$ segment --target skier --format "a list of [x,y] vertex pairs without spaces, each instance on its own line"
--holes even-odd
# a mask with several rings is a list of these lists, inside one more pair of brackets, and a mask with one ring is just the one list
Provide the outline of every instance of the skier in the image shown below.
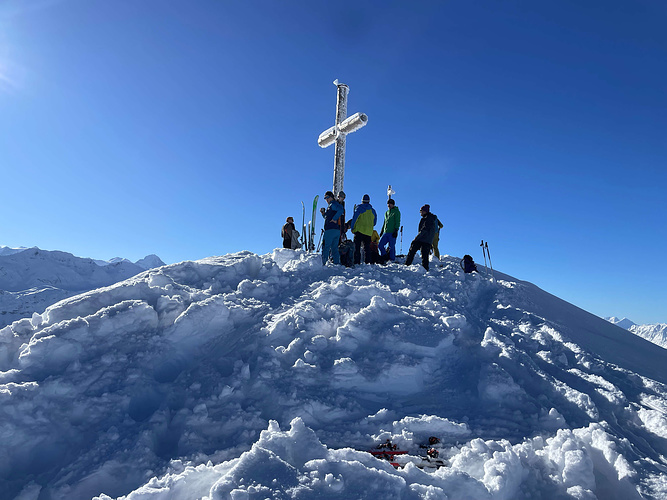
[[421,207],[420,212],[422,218],[419,224],[419,230],[418,234],[412,242],[405,262],[406,265],[411,265],[415,256],[417,251],[421,251],[422,261],[423,266],[428,272],[429,268],[429,256],[433,239],[437,230],[437,215],[430,213],[430,205],[426,204]]
[[339,219],[343,214],[343,207],[336,201],[332,192],[328,191],[324,194],[324,199],[328,204],[327,209],[321,208],[320,211],[325,220],[324,225],[323,245],[322,254],[322,263],[325,265],[331,253],[334,264],[338,265],[340,261],[338,245],[339,245],[340,235]]
[[[395,201],[390,198],[387,202],[388,208],[384,217],[384,222],[380,234],[381,238],[379,244],[380,255],[386,258],[381,260],[386,262],[386,259],[393,261],[395,261],[395,245],[400,227],[401,215],[399,209],[395,205]],[[389,245],[388,257],[385,257],[387,253],[386,245]]]
[[296,241],[296,248],[300,247],[298,241],[299,235],[295,228],[294,221],[293,217],[287,217],[286,222],[282,228],[281,233],[283,240],[283,248],[293,249]]
[[364,244],[364,262],[367,264],[371,263],[371,250],[370,252],[371,237],[374,227],[377,222],[377,215],[370,203],[370,198],[368,194],[365,194],[362,199],[362,204],[355,207],[353,218],[348,224],[354,234],[354,242],[355,246],[354,261],[355,265],[361,263],[361,245]]
[[436,218],[437,227],[438,227],[432,243],[432,249],[433,253],[438,260],[440,259],[440,254],[438,246],[440,230],[444,227],[440,220]]

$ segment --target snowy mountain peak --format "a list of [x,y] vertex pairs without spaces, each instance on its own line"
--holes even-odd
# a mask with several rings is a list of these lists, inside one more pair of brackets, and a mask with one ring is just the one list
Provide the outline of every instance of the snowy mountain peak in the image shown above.
[[150,254],[134,263],[145,270],[151,269],[164,266],[165,264],[158,256],[154,254]]
[[638,325],[626,318],[621,319],[614,317],[604,318],[616,325],[628,330],[634,334],[662,347],[667,349],[667,324],[663,323]]
[[[664,498],[667,492],[664,476],[667,465],[667,351],[524,282],[496,272],[497,284],[481,274],[463,275],[458,258],[446,257],[428,272],[418,265],[322,267],[320,255],[282,249],[261,257],[247,252],[160,267],[116,284],[64,300],[44,312],[0,330],[0,420],[3,426],[3,451],[14,460],[0,460],[0,488],[9,498],[104,499],[124,495],[145,500],[255,498],[402,498],[409,499]],[[389,440],[404,452],[400,469],[366,452]],[[425,458],[430,436],[438,437],[439,469]]]
[[630,329],[631,332],[647,340],[667,349],[667,324],[663,323],[656,323],[658,324],[637,325],[633,325]]
[[20,247],[14,248],[2,245],[0,245],[0,256],[12,255],[13,254],[21,252],[28,249],[27,247]]
[[636,326],[636,324],[627,318],[622,318],[622,319],[615,317],[609,317],[604,319],[618,326],[627,330],[629,330],[632,326]]

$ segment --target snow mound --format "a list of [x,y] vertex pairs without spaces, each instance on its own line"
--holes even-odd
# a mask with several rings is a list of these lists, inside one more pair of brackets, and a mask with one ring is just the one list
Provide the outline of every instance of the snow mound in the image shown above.
[[[120,283],[72,297],[0,330],[0,489],[4,498],[99,499],[376,498],[511,499],[555,498],[604,499],[659,498],[667,494],[667,407],[664,350],[523,282],[497,272],[497,284],[479,274],[463,275],[456,258],[446,258],[427,273],[418,265],[323,267],[319,256],[281,248],[263,257],[245,252],[155,268]],[[439,437],[438,448],[446,466],[427,472],[410,463],[399,469],[365,452],[389,439],[418,461],[430,436]]]

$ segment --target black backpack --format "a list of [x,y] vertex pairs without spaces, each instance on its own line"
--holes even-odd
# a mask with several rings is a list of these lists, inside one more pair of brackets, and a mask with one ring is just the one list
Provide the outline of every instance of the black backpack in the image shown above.
[[469,255],[464,255],[464,258],[460,261],[460,265],[461,267],[464,271],[464,273],[468,273],[477,272],[477,267],[473,260],[473,258]]
[[354,258],[353,260],[354,252],[354,245],[351,240],[345,239],[339,243],[339,247],[340,263],[347,267],[352,267],[354,263]]

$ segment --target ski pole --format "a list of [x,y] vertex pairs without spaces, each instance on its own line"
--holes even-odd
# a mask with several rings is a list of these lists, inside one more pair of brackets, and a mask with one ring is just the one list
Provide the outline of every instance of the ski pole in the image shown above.
[[492,264],[490,254],[488,246],[488,242],[485,242],[485,248],[489,259],[489,263],[491,270],[492,280],[495,284],[495,279]]
[[323,238],[324,230],[322,228],[320,237],[319,239],[317,248],[317,252],[320,252]]
[[401,254],[403,254],[402,246],[403,242],[403,227],[402,225],[400,229],[401,237]]
[[480,247],[481,245],[483,253],[485,264],[485,276],[488,276],[488,269],[486,257],[486,253],[484,249],[484,240],[481,240]]

